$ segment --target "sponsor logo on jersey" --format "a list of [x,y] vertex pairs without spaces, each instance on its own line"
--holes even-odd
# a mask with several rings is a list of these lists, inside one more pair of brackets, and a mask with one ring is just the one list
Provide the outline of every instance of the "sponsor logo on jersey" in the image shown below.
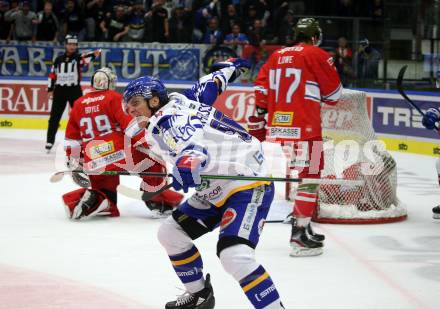
[[12,127],[13,125],[13,123],[7,120],[2,121],[0,123],[0,127]]
[[258,234],[261,235],[265,222],[265,219],[261,219],[258,224]]
[[113,141],[109,141],[97,145],[93,145],[93,142],[88,144],[87,148],[87,152],[90,158],[95,159],[106,155],[110,153],[115,151],[115,149]]
[[222,217],[221,224],[221,229],[224,229],[228,226],[234,221],[237,216],[235,209],[229,208],[224,212],[224,213]]
[[273,283],[272,285],[258,294],[254,294],[255,297],[257,301],[261,302],[263,299],[264,298],[272,292],[275,291],[275,287]]
[[293,112],[275,112],[273,116],[272,125],[290,126],[291,125],[293,124]]
[[282,138],[293,139],[297,139],[301,138],[301,128],[297,127],[270,127],[269,130],[269,137],[272,138]]
[[125,159],[125,151],[121,150],[110,154],[106,156],[100,157],[91,161],[87,163],[88,167],[87,169],[92,170],[99,169],[111,164],[115,163],[123,159]]
[[85,104],[89,104],[95,102],[104,100],[105,96],[103,95],[101,95],[97,97],[88,97],[82,100],[81,103]]
[[194,189],[199,192],[207,189],[210,187],[210,182],[209,180],[204,178],[203,180],[202,178],[201,184]]
[[221,186],[218,186],[211,191],[207,193],[202,194],[196,193],[197,196],[204,200],[212,200],[218,197],[222,194],[223,190]]
[[190,271],[182,272],[176,272],[177,276],[180,277],[184,277],[193,276],[197,274],[198,273],[198,269],[195,267],[189,270]]

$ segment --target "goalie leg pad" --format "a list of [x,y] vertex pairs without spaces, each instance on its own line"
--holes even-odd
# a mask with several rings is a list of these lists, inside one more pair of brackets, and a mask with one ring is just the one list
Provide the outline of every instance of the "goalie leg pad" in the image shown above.
[[63,199],[67,215],[69,219],[73,219],[78,220],[92,217],[98,215],[103,215],[118,216],[119,212],[116,213],[113,209],[117,210],[116,206],[106,197],[104,193],[96,190],[90,190],[82,188],[77,190],[67,193],[63,195]]

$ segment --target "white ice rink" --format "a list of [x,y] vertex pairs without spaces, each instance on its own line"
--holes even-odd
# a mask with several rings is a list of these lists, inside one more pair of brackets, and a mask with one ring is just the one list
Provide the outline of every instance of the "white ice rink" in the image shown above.
[[[156,239],[156,231],[161,221],[149,219],[146,207],[139,201],[119,197],[120,218],[100,218],[84,222],[71,222],[67,220],[61,202],[61,195],[76,187],[68,177],[56,185],[49,183],[49,176],[55,171],[54,156],[43,153],[45,131],[17,130],[0,130],[0,309],[27,308],[31,309],[72,308],[164,308],[165,302],[182,293],[180,284],[165,253]],[[440,308],[440,221],[432,219],[431,208],[440,202],[440,190],[434,165],[435,159],[427,156],[392,153],[398,164],[398,197],[408,205],[408,218],[405,222],[377,225],[316,225],[316,230],[326,234],[325,252],[322,256],[309,258],[290,258],[288,242],[290,226],[281,224],[267,224],[257,251],[257,257],[270,273],[278,288],[286,308],[387,308]],[[196,242],[204,260],[205,270],[211,274],[218,309],[245,309],[251,307],[237,283],[223,271],[215,252],[217,233],[213,232]],[[139,183],[137,179],[125,177],[124,182],[134,187]]]

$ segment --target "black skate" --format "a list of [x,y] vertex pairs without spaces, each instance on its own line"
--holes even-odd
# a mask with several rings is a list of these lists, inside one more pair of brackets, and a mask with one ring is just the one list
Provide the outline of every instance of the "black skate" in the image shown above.
[[292,232],[291,236],[290,243],[292,249],[290,255],[290,256],[294,257],[301,256],[314,256],[319,255],[323,253],[323,243],[312,239],[312,238],[308,233],[306,228],[297,226],[296,222],[292,222]]
[[165,309],[213,309],[215,305],[215,300],[213,290],[210,281],[210,275],[207,273],[205,281],[205,288],[197,293],[192,294],[187,292],[184,294],[178,297],[176,301],[171,301],[166,304]]
[[53,146],[53,144],[51,143],[46,143],[45,148],[47,154],[49,154]]
[[308,234],[312,240],[319,242],[323,242],[325,239],[325,235],[321,234],[319,234],[313,231],[311,224],[309,223],[306,228]]
[[163,201],[159,202],[155,202],[150,200],[149,201],[145,201],[145,204],[147,207],[152,213],[152,218],[164,218],[170,216],[173,210],[173,207],[166,205]]
[[432,209],[433,213],[433,218],[436,219],[440,219],[440,205],[437,206]]

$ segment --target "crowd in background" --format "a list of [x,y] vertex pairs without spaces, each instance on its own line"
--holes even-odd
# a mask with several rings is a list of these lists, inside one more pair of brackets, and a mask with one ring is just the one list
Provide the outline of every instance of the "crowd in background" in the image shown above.
[[[292,0],[288,1],[278,0],[229,0],[224,1],[214,0],[41,0],[20,1],[14,0],[0,0],[0,39],[22,41],[47,41],[62,42],[66,34],[76,34],[80,41],[133,42],[198,43],[216,45],[226,45],[239,53],[243,45],[261,46],[266,45],[288,45],[293,43],[293,28],[299,15],[344,16],[361,16],[379,19],[384,18],[384,7],[383,0],[356,1],[352,0]],[[348,84],[353,77],[353,70],[350,63],[353,56],[345,38],[337,38],[344,33],[325,33],[325,38],[335,36],[333,49],[338,69],[343,76],[344,83]]]
[[66,34],[76,34],[80,40],[120,42],[125,41],[148,42],[227,44],[233,46],[250,43],[256,45],[267,43],[284,45],[290,43],[292,36],[292,27],[295,21],[294,15],[310,14],[315,15],[358,16],[381,18],[384,13],[382,0],[357,1],[349,0],[316,1],[312,0],[292,0],[288,1],[276,0],[232,0],[226,1],[210,0],[60,0],[32,1],[0,0],[0,39],[25,41],[30,40],[58,41]]

